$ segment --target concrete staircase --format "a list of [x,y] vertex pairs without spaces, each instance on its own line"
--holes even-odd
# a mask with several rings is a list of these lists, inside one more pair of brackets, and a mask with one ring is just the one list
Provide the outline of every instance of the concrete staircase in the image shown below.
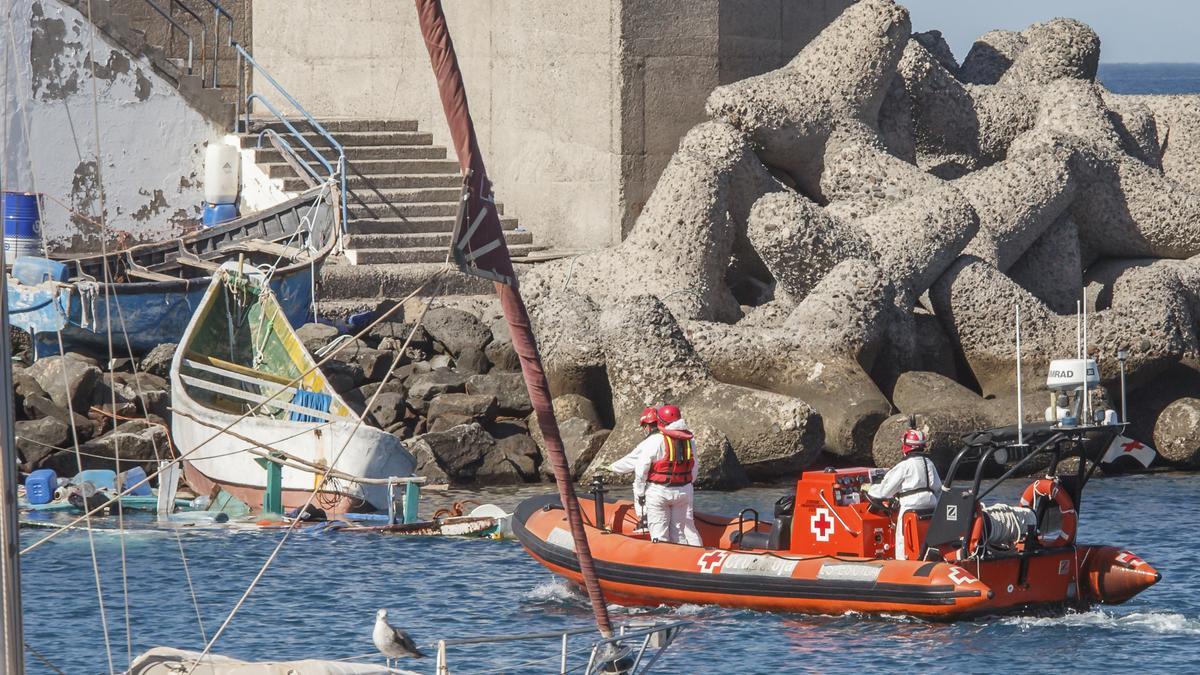
[[[348,216],[345,261],[334,260],[325,266],[322,276],[322,313],[342,315],[375,307],[383,299],[403,297],[446,260],[458,205],[461,181],[458,163],[448,157],[447,148],[434,145],[431,133],[422,132],[414,120],[327,119],[318,121],[345,149],[347,158]],[[284,190],[301,191],[309,185],[274,147],[257,148],[259,131],[272,128],[294,146],[298,145],[280,121],[251,121],[250,132],[242,135],[242,148],[255,148],[254,161],[271,178],[280,179]],[[530,232],[519,229],[517,218],[504,214],[503,205],[497,203],[510,252],[515,259],[538,251]],[[448,294],[490,293],[490,283],[460,275],[452,275]],[[329,158],[335,157],[326,140],[300,120],[289,120],[311,145]]]
[[[157,15],[145,0],[90,0],[91,21],[99,30],[133,56],[146,58],[155,72],[173,85],[194,109],[222,128],[232,131],[235,127],[237,88],[234,59],[226,53],[232,50],[225,46],[220,51],[224,80],[217,79],[220,86],[214,87],[210,68],[218,64],[218,59],[210,53],[203,63],[199,57],[200,46],[195,44],[190,74],[187,67],[186,42],[179,39],[161,16]],[[78,10],[86,19],[89,15],[89,0],[60,0],[66,5]],[[191,18],[180,14],[175,17],[181,25],[187,24]]]

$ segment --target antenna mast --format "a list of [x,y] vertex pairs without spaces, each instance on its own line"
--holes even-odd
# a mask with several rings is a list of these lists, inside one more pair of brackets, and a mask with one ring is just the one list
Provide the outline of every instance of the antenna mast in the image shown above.
[[1020,307],[1018,302],[1015,307],[1016,362],[1017,386],[1017,416],[1018,438],[1018,445],[1024,445],[1023,438],[1023,405],[1021,359]]

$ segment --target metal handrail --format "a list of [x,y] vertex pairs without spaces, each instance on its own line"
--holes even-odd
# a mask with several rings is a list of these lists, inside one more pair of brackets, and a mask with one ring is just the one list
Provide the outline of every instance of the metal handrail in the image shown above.
[[214,12],[213,24],[214,26],[214,35],[213,44],[214,48],[213,63],[213,74],[212,85],[214,88],[219,87],[218,64],[219,60],[220,30],[220,20],[223,15],[226,18],[229,29],[227,46],[232,47],[236,47],[237,43],[234,37],[234,18],[215,0],[202,0],[213,8]]
[[[240,74],[242,62],[247,64],[285,99],[304,120],[338,154],[336,171],[328,160],[309,143],[290,121],[260,93],[250,93],[245,98],[245,131],[250,132],[250,109],[253,102],[258,101],[280,122],[287,128],[291,135],[303,145],[329,173],[330,178],[337,178],[339,186],[339,200],[342,233],[345,233],[348,218],[346,179],[346,159],[344,147],[288,92],[236,41],[231,44],[238,54]],[[284,144],[296,159],[308,163],[291,146]],[[239,90],[243,86],[239,77]],[[260,134],[259,143],[260,148],[262,136]]]
[[173,27],[178,30],[186,36],[188,41],[187,70],[188,75],[193,74],[193,62],[194,40],[190,32],[180,24],[167,12],[160,7],[152,0],[143,0],[161,16]]
[[[199,26],[201,31],[200,44],[200,75],[203,82],[206,71],[206,62],[207,28],[202,18],[181,0],[170,0],[169,10],[173,11],[176,6],[182,8],[184,12],[193,18]],[[215,62],[216,56],[216,51],[214,50],[213,57]]]

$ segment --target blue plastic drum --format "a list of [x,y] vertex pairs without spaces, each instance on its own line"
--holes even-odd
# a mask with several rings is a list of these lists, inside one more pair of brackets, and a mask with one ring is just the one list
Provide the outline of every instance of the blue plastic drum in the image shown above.
[[202,225],[206,228],[212,227],[235,219],[240,215],[236,204],[211,204],[205,203],[202,216]]
[[11,266],[18,256],[40,256],[42,252],[40,225],[39,195],[29,193],[9,192],[5,191],[2,204],[4,227],[4,261],[6,266]]

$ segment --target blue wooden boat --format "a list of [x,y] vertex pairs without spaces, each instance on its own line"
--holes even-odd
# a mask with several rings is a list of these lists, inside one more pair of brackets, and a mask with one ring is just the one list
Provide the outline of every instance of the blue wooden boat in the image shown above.
[[10,324],[33,335],[36,356],[59,353],[57,332],[61,330],[65,349],[81,348],[101,354],[108,353],[110,326],[114,353],[126,354],[126,336],[135,355],[142,355],[161,343],[178,343],[218,268],[226,261],[241,261],[245,266],[263,270],[274,267],[270,284],[291,325],[299,326],[311,318],[315,276],[338,242],[337,201],[319,187],[272,208],[175,240],[138,245],[118,252],[58,259],[54,265],[15,265],[8,286]]

